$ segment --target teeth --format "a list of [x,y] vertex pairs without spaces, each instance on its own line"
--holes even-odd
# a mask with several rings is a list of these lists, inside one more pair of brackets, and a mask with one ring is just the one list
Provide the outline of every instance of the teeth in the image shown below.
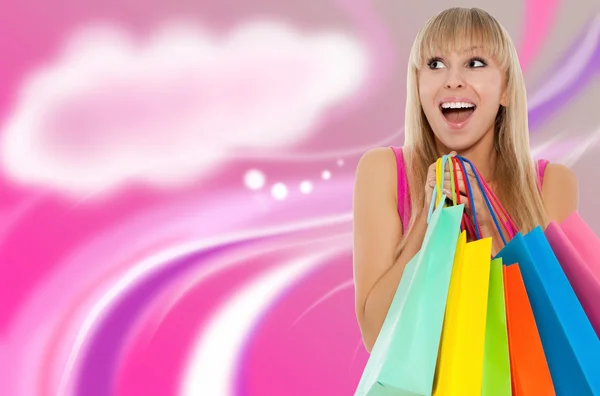
[[441,107],[445,109],[452,108],[471,108],[475,107],[474,104],[465,102],[446,102],[441,104]]

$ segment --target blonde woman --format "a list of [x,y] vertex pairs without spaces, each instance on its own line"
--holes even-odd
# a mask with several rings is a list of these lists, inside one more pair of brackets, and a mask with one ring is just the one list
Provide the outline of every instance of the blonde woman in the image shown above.
[[[405,143],[403,147],[375,148],[364,154],[357,167],[354,195],[354,272],[356,312],[366,349],[370,352],[378,335],[406,265],[420,249],[427,226],[427,212],[435,179],[435,160],[442,155],[455,153],[469,159],[478,169],[514,220],[520,231],[527,232],[539,225],[546,226],[550,220],[561,221],[578,207],[578,185],[575,175],[566,167],[541,161],[534,162],[530,152],[525,86],[515,48],[505,29],[485,11],[474,8],[450,8],[431,18],[417,35],[410,54],[407,79],[407,100],[405,112]],[[492,237],[494,255],[503,247],[479,190],[474,188],[474,207],[483,237]]]

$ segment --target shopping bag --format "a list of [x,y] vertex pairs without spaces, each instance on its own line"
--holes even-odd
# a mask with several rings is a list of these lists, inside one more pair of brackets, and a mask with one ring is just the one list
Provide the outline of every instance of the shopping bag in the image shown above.
[[564,220],[561,222],[560,227],[576,249],[586,261],[591,271],[596,277],[600,277],[600,240],[590,227],[586,224],[577,211],[575,211]]
[[[511,395],[512,391],[508,337],[502,264],[502,260],[498,258],[490,262],[488,305],[485,340],[484,358],[481,393],[483,395]],[[504,243],[506,243],[501,223],[508,232],[512,230],[509,223],[510,217],[502,207],[490,188],[473,164],[465,158],[458,157],[459,164],[463,174],[467,174],[466,165],[470,167],[476,181],[477,186],[480,190],[495,225]],[[469,198],[472,194],[469,178],[465,178]],[[471,199],[471,208],[473,208],[473,218],[476,219],[473,201]],[[476,222],[475,229],[480,233],[479,226]]]
[[[502,326],[508,334],[508,342],[510,347],[506,348],[505,340],[500,344],[493,343],[491,338],[487,339],[490,343],[486,343],[486,357],[488,352],[487,345],[502,346],[503,354],[494,355],[502,366],[504,373],[499,369],[492,369],[490,364],[484,367],[484,386],[481,394],[500,395],[513,393],[517,395],[554,395],[554,388],[534,318],[517,263],[508,267],[500,268],[498,274],[505,280],[503,292],[505,298],[506,318],[506,324]],[[505,246],[508,240],[504,237],[504,232],[508,233],[509,240],[517,234],[517,228],[509,215],[475,167],[467,159],[462,162],[469,164],[475,176],[477,183],[483,194],[484,199]],[[494,316],[490,308],[488,314],[489,324]],[[493,292],[493,281],[490,280],[490,296]],[[487,326],[488,335],[491,330],[491,326]],[[495,274],[492,264],[491,275]],[[510,371],[505,370],[508,364]]]
[[541,228],[538,226],[526,235],[518,234],[510,241],[498,255],[507,263],[519,263],[525,285],[549,367],[555,389],[557,395],[570,395],[585,396],[600,395],[600,342],[590,323]]
[[555,395],[554,387],[532,310],[518,264],[503,266],[504,289],[506,306],[506,317],[510,355],[510,364],[513,396],[533,396],[544,395],[551,396]]
[[357,388],[355,395],[382,396],[431,396],[446,303],[464,205],[445,207],[439,200],[434,199],[438,204],[428,217],[428,226],[420,252],[407,265],[376,341],[370,355]]
[[448,395],[481,395],[488,299],[488,290],[490,271],[491,239],[487,238],[472,242],[466,243],[466,233],[462,232],[458,241],[447,304],[433,395],[437,396]]
[[493,259],[490,264],[489,285],[485,342],[481,396],[508,396],[512,395],[510,358],[509,355],[509,342],[508,337],[504,279],[503,274],[503,267],[501,259]]
[[551,222],[545,230],[545,234],[563,270],[598,336],[600,336],[600,266],[597,266],[597,262],[600,257],[600,242],[576,212],[559,225],[555,222]]
[[[481,395],[485,345],[490,275],[491,238],[481,239],[480,233],[475,234],[478,240],[467,243],[466,231],[463,231],[458,240],[448,297],[433,392],[434,396],[453,395]],[[454,157],[450,163],[450,171],[453,203],[457,204],[459,195],[455,194],[456,187],[455,183],[456,159]],[[472,202],[472,194],[467,184],[468,197]]]

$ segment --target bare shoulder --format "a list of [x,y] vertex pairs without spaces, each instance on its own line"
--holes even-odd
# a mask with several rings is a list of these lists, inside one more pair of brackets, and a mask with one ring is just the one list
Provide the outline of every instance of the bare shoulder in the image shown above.
[[356,173],[356,188],[366,187],[373,188],[377,188],[379,191],[386,190],[390,192],[394,192],[397,185],[397,167],[395,154],[392,149],[385,147],[379,147],[368,150],[361,158],[358,163]]
[[549,221],[553,221],[561,222],[574,211],[578,209],[579,197],[579,186],[577,177],[571,169],[564,165],[556,163],[551,163],[547,165],[545,172],[542,189],[542,195]]
[[358,165],[358,169],[367,169],[376,168],[376,170],[384,170],[387,168],[396,169],[396,161],[395,154],[391,148],[385,147],[378,147],[369,150],[363,154],[359,161]]
[[356,171],[354,189],[354,206],[355,216],[357,211],[365,212],[366,207],[371,207],[374,205],[384,205],[388,210],[397,208],[397,162],[395,153],[391,148],[383,147],[379,147],[371,149],[362,155],[358,163]]

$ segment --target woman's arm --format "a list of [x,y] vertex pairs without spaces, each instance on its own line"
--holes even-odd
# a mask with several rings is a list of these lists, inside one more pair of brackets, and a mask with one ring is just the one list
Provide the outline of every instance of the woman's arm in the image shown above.
[[547,165],[544,176],[542,191],[542,196],[547,215],[549,221],[561,222],[578,208],[579,196],[579,190],[577,178],[573,172],[565,166],[560,164],[551,163]]
[[380,331],[396,291],[405,266],[419,250],[422,244],[426,229],[426,216],[420,215],[415,226],[408,236],[407,242],[398,259],[394,260],[397,247],[403,235],[402,225],[397,210],[397,168],[395,156],[390,148],[377,148],[369,151],[360,159],[357,169],[355,181],[353,203],[353,230],[354,234],[353,251],[356,314],[366,349],[370,352]]

